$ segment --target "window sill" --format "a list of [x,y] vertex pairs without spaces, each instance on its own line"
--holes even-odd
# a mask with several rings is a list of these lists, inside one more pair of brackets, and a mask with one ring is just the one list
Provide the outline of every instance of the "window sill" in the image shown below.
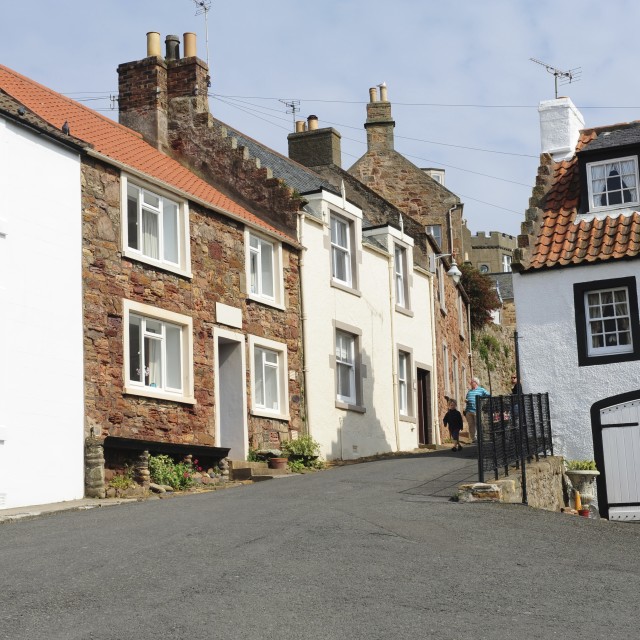
[[333,280],[330,281],[330,286],[346,292],[356,296],[361,297],[362,295],[359,290],[349,286]]
[[403,315],[410,317],[414,317],[414,312],[411,310],[405,307],[396,304],[395,307],[395,311]]
[[147,387],[141,388],[130,386],[125,386],[124,391],[125,394],[132,395],[154,399],[158,399],[172,401],[179,403],[194,405],[198,403],[193,396],[184,396],[163,391],[162,390],[154,391]]
[[403,422],[415,424],[417,423],[417,419],[413,416],[400,414],[399,418],[401,422]]
[[255,295],[256,294],[247,294],[247,300],[251,301],[283,311],[287,310],[285,306],[273,300]]
[[364,406],[351,404],[336,400],[335,405],[336,408],[359,413],[366,414],[366,409]]
[[285,414],[270,412],[269,411],[255,408],[252,408],[251,413],[252,416],[259,417],[268,418],[276,420],[287,421],[287,423],[290,419],[289,414]]
[[178,275],[191,279],[193,273],[189,270],[185,270],[177,266],[173,266],[172,264],[149,258],[137,252],[133,252],[126,248],[122,253],[123,256],[134,261],[138,262]]

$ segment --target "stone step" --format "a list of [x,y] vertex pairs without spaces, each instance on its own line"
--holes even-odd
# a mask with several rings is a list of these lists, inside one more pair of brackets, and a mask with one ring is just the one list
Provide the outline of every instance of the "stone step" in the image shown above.
[[291,475],[288,469],[269,469],[267,462],[252,462],[240,460],[229,460],[229,472],[231,480],[250,480],[259,481],[273,478],[274,477]]

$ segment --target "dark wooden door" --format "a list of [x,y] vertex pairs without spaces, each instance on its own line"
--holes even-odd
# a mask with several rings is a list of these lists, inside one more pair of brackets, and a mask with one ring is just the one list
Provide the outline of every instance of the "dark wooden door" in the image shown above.
[[423,445],[432,444],[431,421],[432,423],[431,398],[431,375],[429,370],[417,369],[418,417],[419,444]]

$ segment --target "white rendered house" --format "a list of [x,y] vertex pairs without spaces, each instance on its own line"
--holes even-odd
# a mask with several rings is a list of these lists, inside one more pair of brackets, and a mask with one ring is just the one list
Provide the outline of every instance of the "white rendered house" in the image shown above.
[[79,148],[6,96],[1,96],[0,104],[0,509],[79,499],[84,495],[82,276],[81,265],[81,197]]
[[638,302],[640,291],[640,193],[638,166],[640,154],[640,124],[634,123],[580,130],[584,121],[567,98],[541,104],[543,153],[539,175],[548,181],[543,194],[527,213],[531,223],[521,240],[530,247],[520,254],[513,280],[524,392],[549,392],[554,450],[570,459],[594,459],[601,474],[598,480],[598,501],[601,514],[614,520],[640,519],[640,328]]
[[302,278],[305,352],[305,382],[309,432],[320,443],[322,455],[329,459],[351,459],[383,452],[416,449],[419,443],[418,422],[432,401],[432,389],[425,404],[418,397],[420,371],[433,371],[430,274],[413,266],[413,239],[401,231],[386,225],[362,230],[362,210],[326,189],[305,196],[308,201],[300,221],[300,242],[303,246]]

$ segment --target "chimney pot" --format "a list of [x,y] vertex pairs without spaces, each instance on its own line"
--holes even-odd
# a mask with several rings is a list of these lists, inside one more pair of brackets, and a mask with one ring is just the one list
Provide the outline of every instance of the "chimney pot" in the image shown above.
[[184,52],[184,57],[188,58],[192,57],[196,57],[197,53],[196,46],[196,34],[192,32],[186,32],[183,34]]
[[318,129],[318,119],[316,115],[310,115],[308,118],[308,129],[309,131],[313,131]]
[[380,87],[380,100],[383,102],[388,102],[388,98],[387,87],[384,83]]
[[300,133],[305,131],[306,129],[306,122],[303,120],[297,120],[295,124],[295,129],[296,133]]
[[370,102],[372,103],[378,101],[377,98],[377,87],[373,87],[369,89]]
[[178,35],[167,35],[165,39],[166,51],[166,60],[171,61],[180,60],[179,47],[180,41]]
[[149,32],[146,34],[147,38],[147,57],[160,57],[161,55],[160,32]]

